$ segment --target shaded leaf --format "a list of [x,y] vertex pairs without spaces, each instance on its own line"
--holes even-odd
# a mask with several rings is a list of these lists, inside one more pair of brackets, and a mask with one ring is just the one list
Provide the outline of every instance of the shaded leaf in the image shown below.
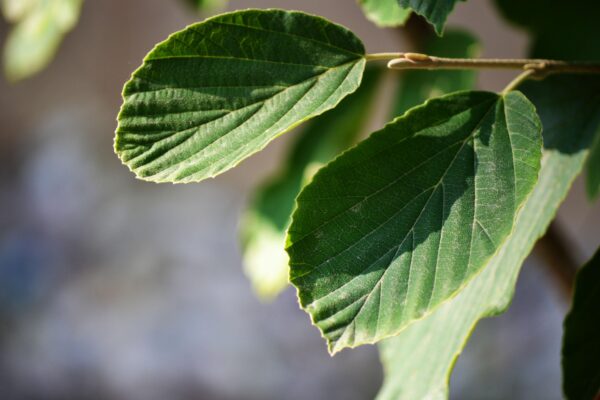
[[460,92],[430,101],[399,118],[321,170],[299,196],[298,207],[288,234],[291,282],[298,288],[301,306],[307,311],[328,342],[331,352],[396,335],[410,323],[423,317],[454,295],[478,273],[510,233],[516,213],[537,180],[541,147],[540,125],[533,106],[522,94],[515,91],[503,96],[487,92]]
[[416,13],[426,18],[434,27],[437,33],[441,36],[448,16],[454,8],[455,4],[459,1],[467,1],[465,0],[397,0],[401,7],[411,9]]
[[600,128],[596,135],[596,139],[591,147],[589,156],[587,164],[587,175],[586,186],[588,195],[591,200],[595,200],[600,193]]
[[286,231],[291,221],[291,215],[295,205],[295,199],[304,184],[317,169],[354,143],[361,132],[372,110],[371,106],[382,71],[378,68],[367,68],[360,88],[341,102],[339,106],[311,121],[294,145],[284,167],[280,173],[258,189],[241,222],[244,264],[245,270],[253,285],[255,292],[263,299],[270,300],[288,285],[288,257],[285,250]]
[[349,31],[324,19],[299,12],[276,10],[245,10],[221,15],[191,26],[171,36],[152,50],[124,88],[124,103],[119,114],[115,148],[122,161],[140,178],[157,182],[191,182],[213,177],[233,167],[249,156],[265,147],[271,140],[306,120],[336,106],[339,101],[359,87],[365,63],[363,46],[359,39]]
[[600,79],[587,77],[553,77],[541,82],[536,81],[528,82],[521,89],[534,102],[544,125],[544,150],[538,182],[518,215],[513,232],[500,250],[485,267],[482,273],[474,278],[463,291],[422,320],[408,327],[397,337],[384,341],[380,345],[386,378],[377,400],[447,399],[449,374],[476,324],[481,318],[495,316],[507,309],[514,292],[514,286],[521,266],[537,239],[542,236],[569,190],[573,181],[582,170],[587,154],[587,148],[600,124],[600,104],[597,94],[600,88]]
[[15,24],[6,41],[4,51],[4,67],[7,78],[12,81],[22,80],[39,72],[51,62],[65,34],[69,32],[75,25],[79,17],[82,0],[2,0],[2,10],[6,19]]
[[569,400],[595,400],[600,393],[600,326],[599,322],[600,318],[600,248],[592,259],[578,272],[576,280],[572,308],[565,320],[564,327],[564,336],[562,353],[563,375],[563,384],[564,392]]
[[410,9],[400,7],[397,0],[358,0],[367,18],[380,27],[394,27],[403,25],[410,15],[411,11]]

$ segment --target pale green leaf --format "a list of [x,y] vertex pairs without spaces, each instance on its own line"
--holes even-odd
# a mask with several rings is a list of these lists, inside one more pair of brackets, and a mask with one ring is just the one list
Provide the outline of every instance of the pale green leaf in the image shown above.
[[187,0],[185,1],[191,5],[199,11],[204,12],[211,12],[215,10],[219,10],[225,8],[226,4],[227,4],[228,0]]
[[403,25],[410,15],[411,11],[410,9],[400,7],[397,0],[357,0],[361,6],[366,17],[380,27],[394,27]]
[[[438,69],[436,70],[410,70],[402,71],[402,78],[394,106],[393,116],[401,115],[411,108],[416,106],[431,98],[456,91],[461,90],[471,89],[475,86],[476,74],[474,70],[448,70]],[[480,47],[476,39],[469,33],[454,30],[446,32],[442,38],[432,35],[424,40],[423,53],[443,57],[466,58],[475,58],[479,56]]]
[[563,388],[568,400],[596,400],[600,394],[600,248],[592,259],[578,272],[575,287],[572,308],[565,320],[564,327],[564,336],[562,352],[563,376]]
[[4,47],[4,67],[7,78],[12,81],[18,81],[36,74],[48,65],[53,58],[63,37],[74,27],[79,17],[81,6],[83,0],[2,0],[2,10],[5,17],[15,25],[9,34]]
[[298,289],[301,306],[309,313],[327,341],[332,352],[366,343],[371,343],[397,334],[410,323],[425,316],[453,296],[478,273],[510,233],[516,213],[536,182],[541,150],[541,127],[532,104],[521,93],[513,92],[503,96],[487,92],[461,92],[429,101],[399,118],[321,170],[299,196],[288,238],[292,282]]
[[295,199],[304,184],[318,168],[332,159],[355,142],[370,115],[371,107],[382,72],[380,68],[367,68],[360,88],[341,102],[339,106],[314,119],[294,144],[286,164],[280,172],[257,191],[241,222],[244,268],[257,294],[264,300],[270,300],[288,285],[288,257],[285,251],[286,232],[291,220],[291,215],[295,205]]
[[575,179],[582,169],[590,142],[600,123],[600,80],[587,77],[554,77],[542,82],[527,82],[522,90],[536,105],[544,126],[544,150],[538,183],[518,215],[513,232],[501,249],[486,266],[481,274],[476,277],[452,300],[444,304],[427,317],[410,326],[399,335],[380,344],[385,373],[385,381],[377,400],[447,399],[449,375],[455,362],[477,322],[482,318],[497,315],[507,308],[513,295],[515,282],[522,264],[537,239],[542,236]]
[[342,98],[356,90],[360,83],[365,63],[364,48],[359,39],[349,31],[324,19],[299,12],[276,10],[245,10],[221,15],[191,26],[171,36],[152,50],[124,88],[124,102],[118,120],[115,148],[122,161],[140,178],[157,182],[191,182],[213,177],[233,167],[249,156],[265,147],[271,140],[306,120],[336,106]]
[[416,13],[426,18],[434,27],[438,35],[442,35],[443,30],[448,16],[454,8],[455,4],[459,1],[467,1],[465,0],[397,0],[401,7],[411,9]]

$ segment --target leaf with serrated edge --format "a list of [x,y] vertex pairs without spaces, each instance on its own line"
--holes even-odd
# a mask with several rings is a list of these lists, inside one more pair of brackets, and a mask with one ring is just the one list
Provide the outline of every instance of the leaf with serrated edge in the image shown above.
[[258,189],[241,222],[244,269],[259,297],[264,300],[271,300],[288,285],[288,257],[285,251],[286,232],[291,220],[296,198],[302,187],[316,170],[356,142],[371,114],[373,102],[382,72],[382,68],[368,67],[365,71],[362,84],[359,89],[341,102],[339,106],[312,120],[293,146],[286,164],[278,174]]
[[403,25],[411,14],[411,10],[409,9],[400,7],[397,0],[357,0],[361,6],[366,17],[380,27],[395,27]]
[[397,334],[409,324],[423,317],[453,296],[480,271],[511,231],[516,212],[532,189],[537,179],[541,149],[541,126],[532,104],[518,91],[502,96],[488,92],[460,92],[429,101],[400,117],[321,170],[299,196],[298,207],[288,234],[291,282],[297,287],[301,306],[309,313],[327,341],[331,352],[380,340]]
[[397,0],[401,7],[411,9],[416,13],[427,19],[434,27],[437,34],[441,36],[448,16],[452,11],[458,1],[467,1],[465,0]]
[[271,10],[244,10],[220,15],[191,26],[171,36],[152,50],[124,88],[124,103],[119,114],[115,148],[122,161],[140,178],[157,182],[196,182],[220,174],[266,146],[271,140],[306,120],[336,106],[342,98],[354,91],[360,84],[365,62],[363,45],[352,32],[322,18],[295,11]]
[[600,248],[596,253],[577,274],[572,307],[564,322],[564,336],[562,352],[563,382],[564,393],[569,400],[595,400],[600,393],[600,326],[598,322],[600,315]]
[[482,318],[498,315],[507,308],[513,295],[514,287],[521,265],[536,241],[543,234],[569,190],[573,181],[581,171],[587,155],[587,149],[594,134],[600,125],[600,80],[580,77],[554,77],[542,82],[528,82],[521,88],[536,106],[544,126],[544,152],[538,182],[518,215],[513,232],[501,249],[486,266],[481,274],[474,278],[462,292],[424,319],[408,327],[398,336],[379,343],[385,374],[384,384],[377,398],[381,400],[446,399],[448,392],[448,378],[454,364],[478,321]]

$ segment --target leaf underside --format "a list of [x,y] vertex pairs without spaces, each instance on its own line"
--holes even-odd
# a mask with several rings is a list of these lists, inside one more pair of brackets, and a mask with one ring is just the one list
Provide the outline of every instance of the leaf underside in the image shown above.
[[563,375],[563,385],[566,396],[568,400],[595,400],[600,393],[600,324],[598,323],[600,315],[600,248],[592,259],[578,272],[576,281],[572,308],[565,320],[564,327],[564,336],[562,353]]
[[231,168],[247,157],[265,147],[269,141],[304,121],[336,106],[339,101],[359,87],[365,63],[363,46],[359,39],[346,29],[321,18],[299,12],[276,10],[245,10],[221,15],[191,26],[171,36],[152,50],[124,88],[124,102],[118,120],[115,148],[122,161],[140,178],[158,182],[193,182],[212,177]]
[[460,92],[434,100],[412,110],[321,170],[299,196],[298,207],[288,234],[291,282],[297,287],[301,305],[309,314],[328,342],[331,352],[379,340],[397,334],[410,323],[423,317],[452,296],[479,272],[510,232],[516,212],[535,184],[538,172],[541,147],[540,125],[532,105],[517,91],[503,97],[489,92]]
[[478,321],[482,318],[498,315],[507,308],[513,295],[515,283],[521,266],[537,239],[543,234],[569,190],[573,181],[582,170],[592,138],[600,128],[600,79],[587,77],[553,77],[541,82],[528,82],[521,88],[536,106],[544,126],[544,154],[538,182],[518,215],[513,232],[499,251],[486,266],[481,274],[475,277],[456,297],[445,303],[430,315],[405,329],[400,335],[379,343],[386,378],[377,400],[445,399],[448,395],[448,379],[453,366]]
[[465,0],[397,0],[402,8],[411,9],[416,13],[427,19],[434,27],[437,34],[441,36],[443,32],[445,23],[449,14],[451,13],[458,1],[467,1]]

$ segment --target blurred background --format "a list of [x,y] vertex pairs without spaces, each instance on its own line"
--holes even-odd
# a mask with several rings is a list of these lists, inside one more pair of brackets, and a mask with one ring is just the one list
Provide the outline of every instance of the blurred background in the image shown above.
[[[372,399],[383,380],[376,347],[367,346],[330,357],[318,332],[299,308],[292,288],[268,305],[257,299],[242,271],[237,225],[251,190],[277,167],[295,133],[282,137],[238,168],[210,181],[192,185],[157,185],[136,180],[113,154],[112,145],[122,85],[153,45],[173,32],[205,17],[180,0],[104,0],[84,2],[79,23],[66,37],[52,64],[36,77],[12,85],[0,77],[0,399],[174,399]],[[451,381],[452,399],[561,399],[560,350],[563,318],[570,302],[535,255],[525,263],[511,309],[501,317],[482,321],[459,360]],[[355,1],[283,0],[232,0],[227,8],[272,7],[299,9],[324,16],[350,28],[363,39],[369,52],[401,51],[408,46],[398,29],[379,29],[365,18]],[[480,37],[485,57],[519,57],[527,55],[527,35],[503,22],[489,0],[460,3],[448,25],[465,28]],[[579,264],[592,255],[600,235],[600,207],[585,200],[583,180],[578,180],[559,214],[557,227],[573,248],[573,256]],[[478,87],[495,91],[505,86],[512,73],[482,73]],[[5,40],[10,25],[1,21],[0,40]]]

